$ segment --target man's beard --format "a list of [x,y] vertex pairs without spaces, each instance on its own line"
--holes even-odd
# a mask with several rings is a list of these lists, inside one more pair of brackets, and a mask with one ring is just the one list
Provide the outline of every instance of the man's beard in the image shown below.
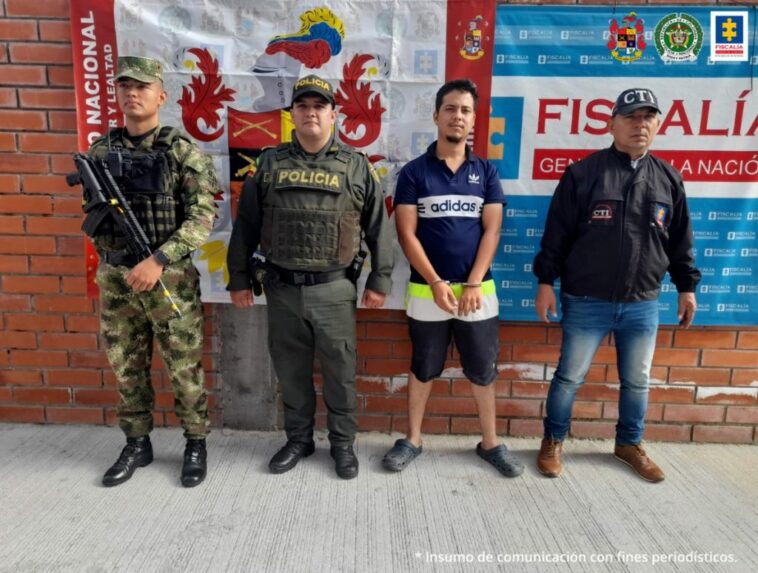
[[461,136],[451,135],[447,135],[446,134],[445,139],[448,143],[454,144],[458,144],[465,140],[465,138]]

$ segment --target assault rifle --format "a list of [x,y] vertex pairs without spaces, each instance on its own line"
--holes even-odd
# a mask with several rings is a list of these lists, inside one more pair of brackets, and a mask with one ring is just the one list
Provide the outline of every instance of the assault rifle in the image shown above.
[[[150,242],[114,178],[123,176],[125,159],[120,150],[113,150],[108,153],[108,160],[96,159],[87,155],[78,153],[73,156],[77,171],[66,176],[68,186],[82,185],[84,190],[83,209],[86,216],[81,229],[90,237],[94,237],[100,224],[110,215],[125,236],[127,249],[138,262],[152,256]],[[170,292],[159,277],[158,282],[164,295],[177,315],[181,317],[182,315]]]

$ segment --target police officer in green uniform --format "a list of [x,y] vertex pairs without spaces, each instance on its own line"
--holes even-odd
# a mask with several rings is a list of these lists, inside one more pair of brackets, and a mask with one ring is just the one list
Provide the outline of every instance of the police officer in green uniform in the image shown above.
[[[206,476],[206,454],[205,437],[208,431],[207,397],[202,366],[203,320],[198,273],[191,261],[191,253],[207,240],[215,218],[214,196],[219,190],[212,161],[185,135],[174,128],[160,125],[159,110],[166,101],[161,63],[153,59],[138,57],[119,57],[117,71],[117,100],[125,118],[125,126],[94,142],[89,152],[94,157],[105,158],[111,149],[122,153],[123,176],[119,181],[126,199],[151,243],[153,255],[143,260],[136,260],[126,249],[125,237],[112,219],[104,221],[93,240],[100,257],[96,280],[100,288],[101,332],[107,348],[107,355],[117,379],[120,398],[118,409],[119,424],[126,435],[127,443],[118,459],[102,478],[104,486],[115,486],[131,478],[135,469],[152,463],[153,455],[149,434],[153,427],[154,392],[150,376],[153,342],[155,338],[174,390],[176,412],[181,420],[187,440],[180,482],[187,488],[200,484]],[[158,284],[159,278],[171,293],[180,313],[174,310]]]
[[321,365],[330,444],[337,474],[345,480],[358,475],[358,462],[352,447],[357,429],[355,413],[356,326],[356,284],[350,279],[352,266],[361,264],[357,258],[363,239],[371,252],[371,269],[361,301],[367,308],[380,308],[391,289],[393,247],[379,179],[366,156],[338,142],[334,134],[335,100],[331,84],[312,74],[297,81],[293,89],[291,112],[295,128],[291,142],[262,152],[254,175],[245,182],[228,250],[229,285],[232,301],[238,308],[253,306],[251,257],[258,247],[267,260],[264,282],[268,308],[270,354],[281,386],[287,444],[272,457],[269,466],[272,473],[283,473],[314,452],[313,430],[316,399],[313,381],[313,360],[316,355]]

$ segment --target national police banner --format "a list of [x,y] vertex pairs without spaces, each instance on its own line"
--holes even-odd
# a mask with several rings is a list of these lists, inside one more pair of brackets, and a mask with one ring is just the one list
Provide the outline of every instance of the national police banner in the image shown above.
[[[490,123],[489,157],[496,162],[509,203],[504,221],[500,251],[494,263],[503,320],[534,320],[534,294],[537,286],[530,267],[539,246],[550,196],[567,165],[611,143],[606,126],[616,96],[626,88],[641,87],[653,89],[663,110],[661,126],[651,152],[672,163],[683,174],[694,226],[696,259],[704,277],[698,289],[698,324],[725,325],[756,324],[758,318],[758,245],[756,241],[758,214],[758,101],[752,84],[758,65],[755,43],[756,8],[726,10],[688,6],[580,7],[499,6],[497,12]],[[666,276],[660,303],[662,322],[676,323],[676,291]]]
[[[366,152],[382,179],[387,209],[390,214],[395,180],[402,165],[425,150],[436,134],[432,118],[436,91],[447,77],[471,76],[482,88],[484,110],[488,105],[494,37],[495,0],[330,0],[321,2],[222,0],[191,1],[71,0],[71,18],[80,149],[86,149],[91,142],[122,121],[115,100],[115,65],[118,54],[147,56],[163,61],[169,102],[161,111],[161,122],[183,128],[212,156],[224,191],[217,198],[219,212],[211,239],[197,251],[194,261],[200,271],[203,300],[227,302],[226,249],[243,180],[253,169],[260,149],[290,140],[292,125],[286,108],[296,79],[313,72],[330,81],[336,90],[339,140]],[[393,292],[386,306],[402,309],[409,268],[398,247]],[[473,141],[481,154],[487,153],[487,113],[479,117]],[[88,252],[88,276],[95,274],[96,254]]]

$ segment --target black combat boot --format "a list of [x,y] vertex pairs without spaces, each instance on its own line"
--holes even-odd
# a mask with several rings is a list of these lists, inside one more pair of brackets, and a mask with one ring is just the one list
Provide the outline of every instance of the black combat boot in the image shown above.
[[343,479],[353,479],[358,475],[359,467],[358,460],[354,452],[352,445],[347,445],[343,446],[331,446],[330,451],[332,457],[335,461],[335,469],[338,476]]
[[118,485],[130,479],[135,470],[139,467],[143,467],[149,465],[153,460],[153,453],[149,435],[135,438],[127,438],[127,444],[123,449],[118,459],[106,472],[103,477],[102,482],[104,486],[109,487]]
[[184,456],[184,461],[181,476],[181,482],[184,487],[193,487],[202,483],[206,476],[207,470],[207,459],[206,442],[204,438],[193,438],[187,440]]

